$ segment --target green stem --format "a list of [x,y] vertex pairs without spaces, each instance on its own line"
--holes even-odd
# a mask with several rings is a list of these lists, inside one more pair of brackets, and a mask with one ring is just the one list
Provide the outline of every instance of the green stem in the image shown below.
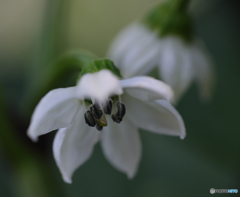
[[44,68],[48,67],[50,62],[60,55],[59,54],[63,53],[67,46],[66,42],[67,38],[68,25],[69,23],[68,19],[70,8],[69,10],[70,5],[69,1],[61,0],[47,0],[46,3],[44,12],[43,17],[44,15],[43,22],[41,36],[39,40],[35,56],[33,62],[32,79],[35,79],[35,77],[38,73],[40,71]]
[[55,5],[56,9],[54,10],[56,11],[55,13],[52,33],[52,56],[54,60],[58,55],[64,53],[67,47],[67,42],[69,26],[69,22],[70,10],[71,0],[55,0]]

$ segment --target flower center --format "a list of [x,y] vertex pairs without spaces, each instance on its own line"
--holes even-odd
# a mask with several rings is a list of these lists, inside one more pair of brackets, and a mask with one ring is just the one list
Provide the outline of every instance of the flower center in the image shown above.
[[[104,127],[108,125],[105,114],[106,115],[111,115],[112,111],[113,103],[113,101],[110,97],[109,99],[102,103],[94,102],[90,105],[88,110],[85,112],[84,116],[86,124],[87,124],[92,127],[96,127],[97,130],[101,131],[103,128]],[[111,116],[113,121],[117,123],[120,123],[122,120],[126,112],[126,108],[124,104],[121,101],[120,95],[119,97],[119,101],[116,102],[116,104],[117,112]]]

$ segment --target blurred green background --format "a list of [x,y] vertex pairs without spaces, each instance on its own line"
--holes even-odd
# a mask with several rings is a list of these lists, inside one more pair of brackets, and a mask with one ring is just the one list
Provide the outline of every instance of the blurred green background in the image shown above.
[[[187,136],[183,141],[173,137],[158,135],[140,130],[143,149],[142,158],[137,175],[133,180],[128,180],[126,176],[113,168],[106,160],[103,155],[99,143],[95,148],[93,155],[73,176],[73,184],[69,185],[63,182],[52,155],[52,142],[54,134],[42,136],[37,144],[32,143],[26,136],[26,132],[33,107],[29,105],[27,97],[39,91],[33,85],[39,80],[45,80],[41,77],[43,71],[56,56],[69,49],[84,48],[96,53],[100,57],[105,56],[108,47],[115,35],[127,24],[144,16],[148,10],[161,1],[153,0],[81,0],[47,0],[36,1],[24,0],[19,1],[9,0],[2,0],[0,4],[0,100],[5,111],[0,118],[0,132],[11,132],[4,126],[7,121],[16,133],[16,138],[26,144],[28,150],[38,157],[40,166],[44,166],[42,172],[50,180],[46,184],[48,189],[53,192],[50,196],[75,197],[93,197],[97,196],[112,197],[152,197],[193,196],[200,197],[210,195],[209,188],[226,189],[240,189],[240,120],[240,23],[239,0],[192,0],[189,10],[193,17],[195,32],[206,44],[215,62],[218,81],[214,95],[210,103],[200,103],[196,86],[192,86],[176,107],[183,117],[187,131]],[[20,183],[22,173],[29,173],[30,180],[35,180],[35,173],[28,167],[17,168],[14,162],[0,143],[0,196],[6,197],[31,196],[45,196],[34,183],[29,185],[36,194],[28,193]],[[28,162],[19,150],[19,156],[23,164],[27,166]],[[20,148],[16,143],[14,149]]]

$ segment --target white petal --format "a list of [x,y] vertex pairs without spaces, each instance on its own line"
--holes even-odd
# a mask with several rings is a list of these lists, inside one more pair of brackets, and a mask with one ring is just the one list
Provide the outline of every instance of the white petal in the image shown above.
[[159,54],[159,43],[157,35],[153,32],[143,25],[139,23],[140,24],[135,24],[128,27],[119,35],[114,43],[110,49],[110,57],[121,70],[122,75],[126,78],[142,74],[145,74],[151,71],[156,64]]
[[45,134],[53,130],[69,126],[73,120],[76,113],[80,105],[79,101],[76,96],[76,87],[71,87],[69,88],[56,89],[51,91],[43,97],[35,109],[31,121],[30,126],[28,130],[28,135],[32,140],[36,141],[38,136]]
[[99,101],[102,101],[115,94],[119,95],[122,94],[122,89],[119,82],[118,78],[110,71],[106,69],[104,69],[100,71],[95,73],[90,73],[83,75],[79,82],[78,81],[77,90],[77,95],[79,99],[83,99],[87,98],[91,99],[95,99]]
[[175,96],[175,101],[180,99],[180,98],[187,89],[193,80],[194,74],[193,66],[191,56],[190,49],[186,43],[184,43],[184,41],[177,37],[170,36],[168,37],[167,37],[162,41],[162,45],[163,49],[161,53],[161,55],[159,59],[159,69],[160,75],[162,80],[168,84],[173,88]]
[[141,156],[141,143],[140,139],[139,134],[136,127],[124,117],[123,121],[119,124],[116,123],[109,119],[108,120],[109,126],[103,129],[101,139],[101,143],[104,155],[111,164],[120,171],[126,173],[129,179],[133,178],[138,168],[138,166]]
[[128,48],[132,46],[132,43],[135,43],[144,33],[145,35],[145,31],[139,23],[134,23],[129,25],[120,32],[116,37],[112,43],[108,51],[108,57],[113,60],[116,65],[120,65],[120,63],[125,55]]
[[164,100],[159,100],[147,103],[141,101],[130,96],[126,94],[125,93],[122,97],[123,103],[125,104],[126,108],[126,116],[129,120],[139,127],[159,134],[171,135],[176,136],[180,136],[181,139],[184,139],[186,135],[184,124],[184,123],[180,115],[170,103]]
[[171,88],[171,87],[164,83],[151,77],[145,76],[137,76],[139,77],[134,77],[129,79],[121,80],[120,83],[123,89],[129,94],[134,97],[143,101],[150,101],[154,100],[163,99],[170,101],[173,99],[173,92]]
[[160,41],[155,41],[155,42],[148,46],[142,46],[142,51],[139,52],[132,60],[132,61],[126,64],[126,69],[122,71],[123,75],[125,74],[126,78],[128,78],[139,75],[149,74],[156,66],[158,61],[160,50],[161,44],[160,46]]
[[67,128],[60,129],[57,133],[54,140],[53,147],[53,152],[55,160],[65,182],[70,183],[72,182],[72,176],[75,170],[88,160],[92,153],[94,146],[99,140],[99,131],[96,130],[96,128],[90,127],[85,123],[84,118],[84,109],[80,109],[77,114],[75,119],[71,127]]
[[130,45],[128,49],[126,50],[121,62],[120,61],[119,67],[121,68],[121,72],[124,77],[127,78],[141,74],[147,74],[144,72],[149,71],[151,71],[156,64],[159,54],[159,44],[157,36],[152,32],[143,26],[142,28],[144,32],[144,33],[140,38]]
[[199,86],[200,94],[201,98],[204,100],[208,100],[211,98],[215,82],[215,75],[214,71],[213,62],[206,48],[203,43],[199,41],[195,41],[195,42],[191,48],[191,53],[195,70],[195,72],[196,80]]

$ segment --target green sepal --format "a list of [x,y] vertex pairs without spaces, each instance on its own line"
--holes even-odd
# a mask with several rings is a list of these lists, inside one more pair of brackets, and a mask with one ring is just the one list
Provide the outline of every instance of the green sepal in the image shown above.
[[107,69],[111,71],[113,71],[111,72],[120,78],[123,78],[121,75],[119,70],[111,60],[107,59],[101,59],[103,60],[99,60],[95,61],[96,64],[100,70],[103,69]]
[[77,81],[79,81],[81,77],[85,74],[89,73],[93,73],[98,72],[103,69],[107,69],[111,71],[114,74],[120,78],[122,78],[122,77],[119,70],[114,64],[113,62],[107,59],[100,59],[102,60],[97,60],[90,62],[88,63],[90,64],[85,64],[83,68],[82,69]]
[[157,32],[160,37],[164,37],[168,35],[175,35],[179,36],[185,40],[187,41],[191,40],[192,36],[193,29],[192,24],[192,20],[186,9],[188,0],[173,0],[162,4],[152,10],[143,21],[143,23],[147,25],[152,30]]

